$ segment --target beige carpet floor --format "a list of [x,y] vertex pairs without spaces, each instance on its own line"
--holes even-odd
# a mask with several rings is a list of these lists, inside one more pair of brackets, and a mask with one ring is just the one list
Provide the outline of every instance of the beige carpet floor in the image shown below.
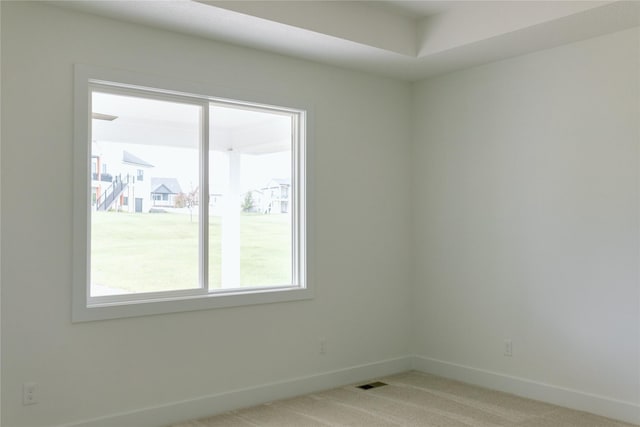
[[229,412],[208,418],[177,424],[171,427],[247,427],[264,426],[287,427],[338,426],[412,426],[457,427],[507,426],[530,427],[620,427],[633,425],[616,421],[587,413],[572,410],[418,372],[413,371],[379,379],[387,385],[367,390],[356,388],[358,384],[265,404],[258,406]]

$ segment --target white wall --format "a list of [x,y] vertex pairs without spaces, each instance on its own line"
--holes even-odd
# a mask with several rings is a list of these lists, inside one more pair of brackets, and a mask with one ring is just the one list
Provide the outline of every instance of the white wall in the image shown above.
[[[548,399],[563,395],[608,406],[607,411],[594,407],[584,409],[610,413],[617,407],[640,422],[640,404],[639,218],[640,34],[638,28],[430,79],[416,84],[414,94],[413,199],[415,264],[412,349],[419,356],[417,365],[463,378],[506,387],[512,391],[537,390]],[[503,357],[503,339],[513,340],[513,357]]]
[[[51,426],[250,387],[405,357],[408,353],[409,297],[409,196],[410,84],[400,82],[77,13],[38,3],[2,2],[2,10],[2,308],[2,426]],[[316,298],[309,301],[71,324],[72,88],[74,62],[195,81],[202,85],[240,87],[260,93],[288,92],[314,106],[314,195],[315,241],[312,249]],[[40,404],[22,407],[22,382],[38,382]],[[326,387],[350,379],[339,372],[326,381]],[[319,338],[327,339],[327,355],[318,355]]]

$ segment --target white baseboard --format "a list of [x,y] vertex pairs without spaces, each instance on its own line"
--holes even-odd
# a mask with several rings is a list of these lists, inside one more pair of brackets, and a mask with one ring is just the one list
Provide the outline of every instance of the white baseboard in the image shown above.
[[412,357],[413,369],[424,372],[509,393],[520,396],[591,413],[635,424],[640,424],[640,404],[623,401],[570,389],[503,374],[416,355]]
[[148,427],[161,427],[195,418],[200,418],[232,410],[264,403],[271,401],[338,387],[410,370],[412,366],[412,358],[407,356],[306,376],[210,395],[195,398],[127,412],[114,414],[98,418],[61,425],[56,427],[121,427],[125,426]]

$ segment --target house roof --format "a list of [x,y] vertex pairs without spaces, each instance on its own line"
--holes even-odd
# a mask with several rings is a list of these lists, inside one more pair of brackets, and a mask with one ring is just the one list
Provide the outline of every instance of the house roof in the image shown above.
[[165,194],[178,194],[182,192],[182,190],[176,178],[151,178],[151,185],[152,193]]
[[271,178],[261,189],[261,190],[265,190],[269,189],[276,188],[283,186],[290,186],[291,184],[291,180],[287,178],[286,179],[280,178]]
[[147,167],[153,167],[155,166],[138,157],[127,151],[123,151],[123,162],[137,165]]
[[291,180],[288,178],[284,179],[273,179],[273,181],[280,185],[289,185],[291,184]]

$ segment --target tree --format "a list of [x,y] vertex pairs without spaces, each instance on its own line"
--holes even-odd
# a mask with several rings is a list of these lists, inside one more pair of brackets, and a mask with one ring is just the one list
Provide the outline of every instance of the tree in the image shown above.
[[198,187],[197,187],[188,193],[184,193],[182,192],[177,195],[175,199],[175,207],[179,208],[188,207],[190,214],[190,220],[193,221],[193,207],[198,206]]
[[255,208],[255,203],[251,191],[250,191],[246,193],[244,200],[241,206],[243,212],[249,212],[253,209]]

